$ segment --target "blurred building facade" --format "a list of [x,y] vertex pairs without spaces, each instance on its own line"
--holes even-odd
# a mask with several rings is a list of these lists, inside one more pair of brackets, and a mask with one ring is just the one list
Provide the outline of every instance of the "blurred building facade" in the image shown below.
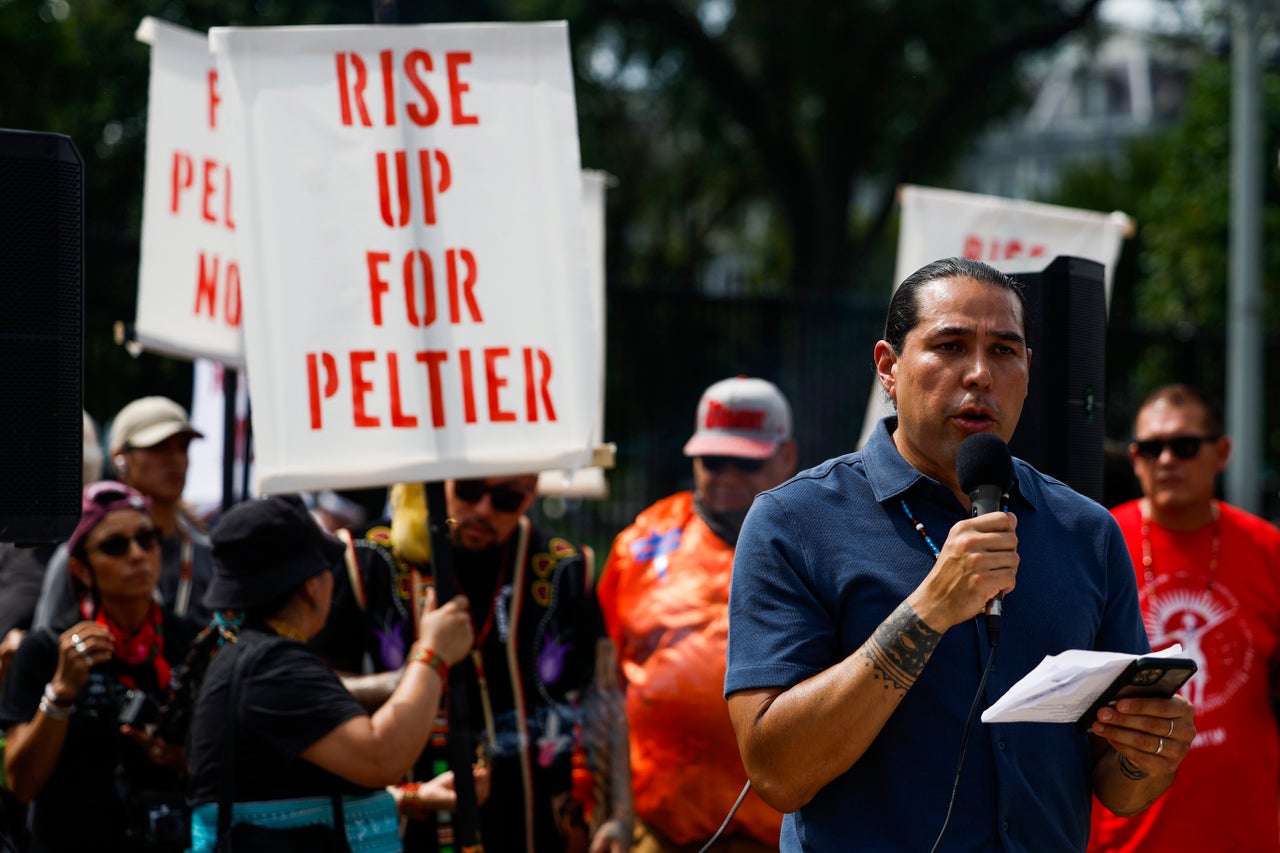
[[1064,170],[1076,165],[1120,157],[1132,140],[1172,126],[1179,118],[1186,95],[1193,59],[1183,37],[1153,28],[1144,29],[1133,26],[1102,25],[1096,35],[1082,35],[1067,42],[1049,58],[1026,68],[1029,88],[1034,94],[1026,112],[989,131],[959,169],[957,189],[1008,198],[1042,199],[1053,193]]

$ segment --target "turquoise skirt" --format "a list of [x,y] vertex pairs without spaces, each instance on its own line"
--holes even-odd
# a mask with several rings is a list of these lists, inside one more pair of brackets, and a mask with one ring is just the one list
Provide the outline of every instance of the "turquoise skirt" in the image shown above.
[[[399,820],[394,800],[388,792],[380,791],[366,796],[344,796],[343,807],[347,837],[353,853],[399,853],[403,850],[399,830]],[[287,828],[319,823],[334,826],[332,801],[327,796],[295,799],[233,803],[232,824],[251,823],[274,828]],[[189,853],[214,853],[217,837],[218,803],[205,803],[194,808],[191,821],[192,843]]]

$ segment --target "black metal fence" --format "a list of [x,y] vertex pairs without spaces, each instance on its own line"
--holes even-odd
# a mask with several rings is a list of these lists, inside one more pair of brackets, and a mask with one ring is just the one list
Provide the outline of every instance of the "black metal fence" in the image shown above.
[[[661,288],[610,288],[607,301],[605,440],[617,443],[616,467],[606,473],[607,500],[542,500],[533,515],[558,531],[592,545],[602,556],[614,537],[653,501],[692,484],[691,462],[680,451],[693,430],[698,397],[709,384],[736,374],[759,376],[775,382],[791,401],[801,469],[855,449],[874,376],[872,348],[882,335],[887,293],[883,298],[815,296],[710,298],[692,288]],[[1104,494],[1109,505],[1137,494],[1124,453],[1134,406],[1147,390],[1169,381],[1187,381],[1221,392],[1225,344],[1218,335],[1182,340],[1137,328],[1132,319],[1112,314],[1107,338],[1107,436],[1112,440]],[[1264,464],[1263,516],[1280,517],[1280,473]],[[1264,442],[1270,455],[1280,443],[1280,413],[1269,408]],[[1269,376],[1280,367],[1280,343],[1268,342]]]
[[697,402],[704,388],[721,379],[739,374],[763,377],[777,384],[791,403],[802,469],[855,448],[874,374],[871,350],[882,334],[886,303],[827,297],[749,297],[712,299],[690,290],[610,288],[607,301],[605,440],[617,444],[616,466],[605,474],[610,496],[604,500],[542,500],[534,515],[559,531],[592,545],[601,553],[638,512],[656,500],[692,484],[691,461],[682,455],[682,447],[693,431]]

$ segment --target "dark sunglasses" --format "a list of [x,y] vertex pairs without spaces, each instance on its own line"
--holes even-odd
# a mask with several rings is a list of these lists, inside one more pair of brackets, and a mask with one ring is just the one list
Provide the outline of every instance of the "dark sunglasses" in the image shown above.
[[114,534],[100,541],[93,549],[112,557],[122,557],[129,551],[131,542],[136,542],[142,550],[148,551],[160,545],[158,532],[154,527],[137,531],[132,537],[124,534]]
[[1178,436],[1167,439],[1151,439],[1134,442],[1139,455],[1147,459],[1153,460],[1157,459],[1163,454],[1165,447],[1169,447],[1175,457],[1184,460],[1188,460],[1198,456],[1202,442],[1215,442],[1220,436]]
[[759,472],[767,460],[727,456],[700,456],[702,467],[710,473],[720,473],[731,465],[741,472],[750,474]]
[[479,503],[487,493],[494,509],[500,512],[514,512],[520,509],[527,496],[527,492],[507,486],[492,486],[481,480],[459,480],[454,483],[454,495],[470,504]]

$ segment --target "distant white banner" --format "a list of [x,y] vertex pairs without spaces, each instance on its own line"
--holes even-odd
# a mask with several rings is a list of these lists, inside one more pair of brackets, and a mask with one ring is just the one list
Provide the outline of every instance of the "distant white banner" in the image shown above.
[[135,338],[145,349],[186,359],[207,358],[229,365],[242,366],[240,269],[235,244],[237,221],[233,200],[232,168],[225,152],[227,132],[221,120],[216,72],[206,36],[150,17],[140,24],[135,37],[151,46],[146,162]]
[[[225,466],[225,430],[226,410],[225,383],[227,367],[206,359],[195,359],[193,366],[193,396],[190,411],[192,424],[203,433],[205,439],[191,443],[184,499],[203,516],[213,516],[222,507]],[[247,493],[250,464],[244,459],[248,448],[248,396],[243,376],[238,375],[235,423],[235,456],[232,466],[232,500],[238,500]]]
[[[1058,256],[1072,256],[1096,261],[1104,264],[1106,298],[1109,305],[1113,272],[1124,239],[1133,227],[1130,218],[1122,212],[1103,213],[942,189],[905,185],[898,190],[901,213],[894,288],[915,271],[936,260],[949,257],[966,257],[981,260],[1006,273],[1040,271]],[[878,421],[892,411],[878,382],[873,383],[858,447],[864,445]]]
[[567,28],[560,24],[258,28],[215,28],[210,34],[241,192],[236,229],[244,279],[244,338],[252,403],[257,492],[369,487],[397,482],[582,467],[591,461],[602,390],[601,294],[589,285],[583,219],[583,194]]
[[1104,263],[1107,300],[1109,304],[1112,275],[1125,235],[1132,227],[1130,218],[1122,212],[1101,213],[1027,201],[904,184],[899,191],[901,214],[894,287],[910,274],[932,261],[948,257],[965,257],[981,260],[1004,272],[1031,272],[1040,270],[1059,255],[1079,257]]

